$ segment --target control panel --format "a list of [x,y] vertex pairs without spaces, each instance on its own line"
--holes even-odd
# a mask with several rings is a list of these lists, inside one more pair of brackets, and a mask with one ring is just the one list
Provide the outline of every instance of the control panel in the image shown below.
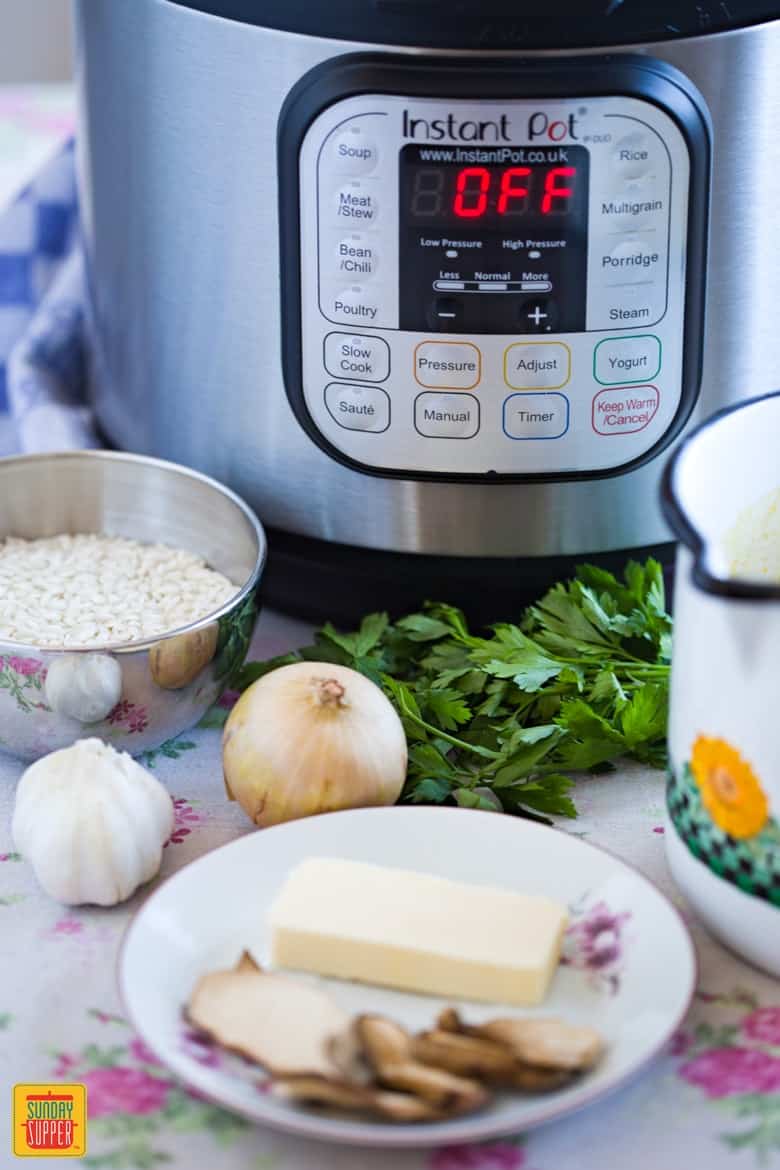
[[300,142],[297,161],[299,258],[300,399],[312,431],[336,457],[383,474],[507,477],[604,474],[634,464],[661,444],[680,415],[685,389],[685,337],[691,188],[690,144],[676,117],[655,100],[629,93],[581,93],[572,97],[458,98],[376,91],[349,95],[333,101],[309,120]]

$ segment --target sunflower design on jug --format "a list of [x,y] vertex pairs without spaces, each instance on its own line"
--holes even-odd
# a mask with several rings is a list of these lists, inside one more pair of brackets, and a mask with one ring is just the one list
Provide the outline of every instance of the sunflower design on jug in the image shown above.
[[701,792],[702,803],[716,825],[733,838],[742,839],[753,837],[763,829],[769,817],[768,801],[760,783],[748,762],[724,739],[699,736],[693,745],[690,768]]
[[690,759],[677,774],[670,772],[667,791],[667,801],[670,817],[678,834],[692,854],[721,878],[737,886],[746,893],[780,906],[780,826],[772,816],[767,795],[753,767],[736,746],[721,737],[700,734],[692,745]]

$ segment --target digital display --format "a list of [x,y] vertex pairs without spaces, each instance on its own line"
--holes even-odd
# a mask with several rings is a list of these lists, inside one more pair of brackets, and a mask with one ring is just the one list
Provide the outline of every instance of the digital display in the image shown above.
[[479,221],[486,224],[504,218],[513,220],[523,216],[566,216],[577,206],[578,171],[576,166],[567,165],[471,166],[462,167],[417,165],[409,186],[408,216],[410,220],[424,221],[457,219]]

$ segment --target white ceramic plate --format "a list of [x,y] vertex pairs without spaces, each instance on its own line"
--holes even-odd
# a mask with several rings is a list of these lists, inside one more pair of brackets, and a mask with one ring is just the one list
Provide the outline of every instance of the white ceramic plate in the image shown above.
[[[329,1141],[372,1146],[418,1147],[481,1140],[520,1131],[585,1106],[620,1085],[659,1051],[684,1017],[695,985],[695,959],[691,940],[677,912],[652,884],[616,858],[565,833],[507,816],[457,809],[399,807],[345,812],[305,819],[249,835],[208,854],[177,873],[149,898],[128,929],[120,960],[120,987],[127,1013],[148,1045],[191,1088],[249,1119],[280,1130]],[[596,1069],[560,1092],[536,1096],[501,1095],[481,1113],[447,1122],[403,1126],[328,1115],[284,1101],[261,1090],[262,1072],[228,1056],[215,1065],[187,1039],[181,1009],[200,973],[233,964],[247,945],[261,964],[268,956],[267,910],[289,870],[308,856],[335,856],[438,874],[450,878],[551,895],[568,903],[573,913],[564,956],[545,1006],[532,1014],[554,1014],[599,1028],[608,1042],[607,1056]],[[334,997],[351,1012],[381,1012],[416,1030],[429,1027],[446,1000],[325,979]],[[465,1018],[477,1020],[521,1012],[497,1006],[459,1003]]]

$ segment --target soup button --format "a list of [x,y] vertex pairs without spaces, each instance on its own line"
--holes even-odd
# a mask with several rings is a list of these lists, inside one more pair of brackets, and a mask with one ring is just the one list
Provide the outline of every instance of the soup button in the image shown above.
[[388,429],[390,422],[390,399],[385,391],[377,387],[344,385],[339,383],[330,383],[325,390],[325,404],[333,419],[343,428],[358,431],[379,433]]

